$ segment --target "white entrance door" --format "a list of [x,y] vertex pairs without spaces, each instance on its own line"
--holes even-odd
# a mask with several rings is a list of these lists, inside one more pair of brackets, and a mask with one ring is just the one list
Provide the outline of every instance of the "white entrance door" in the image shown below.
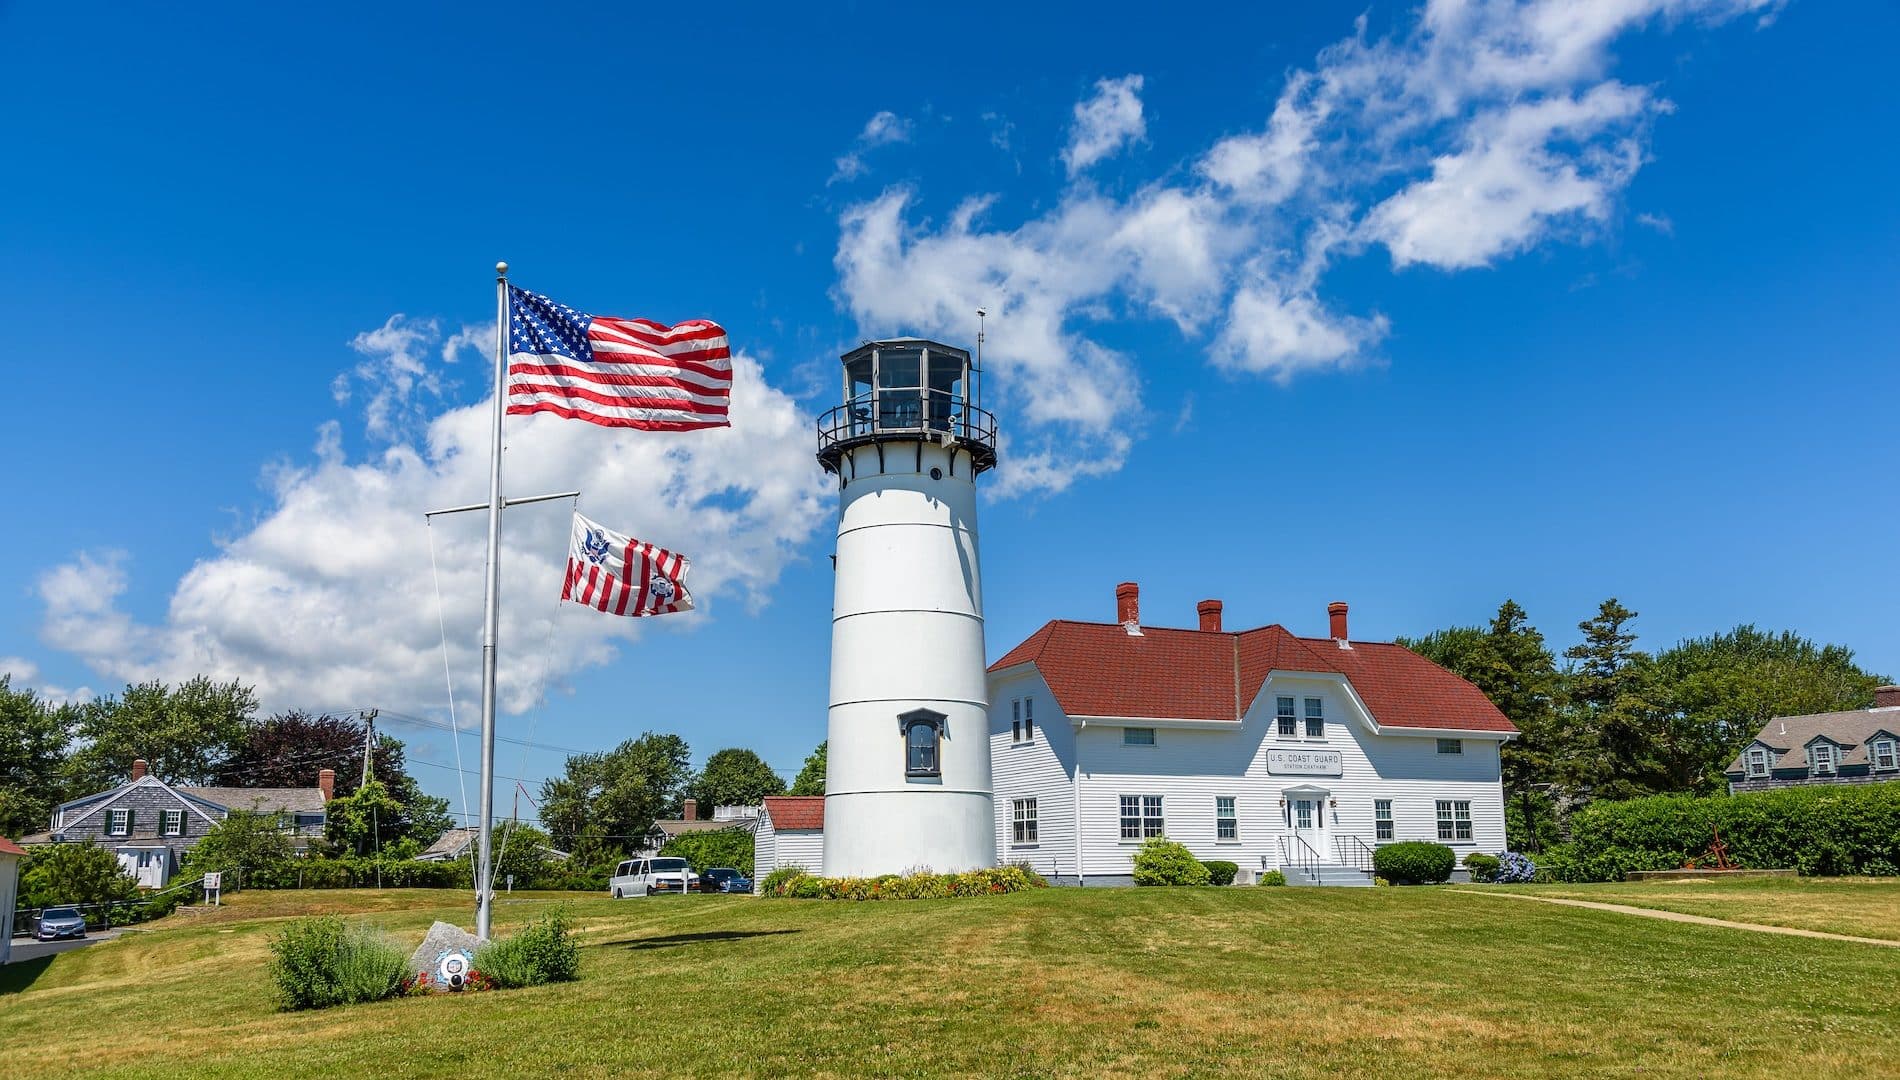
[[155,889],[162,886],[163,865],[161,860],[164,853],[142,848],[137,855],[136,880],[141,887]]
[[1324,818],[1325,812],[1324,799],[1316,796],[1297,796],[1292,801],[1292,816],[1295,835],[1323,859],[1325,854],[1324,839],[1325,823]]

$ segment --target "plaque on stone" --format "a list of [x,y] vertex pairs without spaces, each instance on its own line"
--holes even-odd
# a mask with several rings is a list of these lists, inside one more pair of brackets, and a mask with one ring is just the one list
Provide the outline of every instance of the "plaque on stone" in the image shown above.
[[431,978],[437,978],[442,970],[444,961],[459,953],[462,958],[459,970],[466,972],[476,952],[487,941],[451,924],[437,920],[431,927],[420,946],[412,955],[408,964],[408,972],[411,977],[427,972]]

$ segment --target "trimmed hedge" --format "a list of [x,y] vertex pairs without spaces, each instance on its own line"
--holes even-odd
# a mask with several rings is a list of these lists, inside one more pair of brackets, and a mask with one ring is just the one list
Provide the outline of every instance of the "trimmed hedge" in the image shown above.
[[1373,864],[1376,875],[1398,885],[1443,883],[1448,880],[1456,864],[1456,855],[1447,845],[1424,841],[1404,841],[1379,847],[1374,851]]
[[1501,864],[1499,857],[1479,852],[1470,852],[1463,860],[1473,882],[1488,883],[1495,881]]
[[1704,860],[1718,828],[1731,864],[1750,869],[1795,869],[1804,876],[1900,875],[1900,782],[1800,786],[1765,792],[1707,797],[1664,795],[1618,802],[1596,802],[1579,810],[1570,820],[1572,842],[1539,854],[1539,880],[1583,882],[1620,880],[1629,871],[1675,869],[1692,860]]
[[1215,860],[1203,862],[1210,875],[1210,884],[1217,886],[1231,885],[1238,873],[1238,864],[1228,861]]
[[1209,884],[1211,876],[1208,867],[1195,858],[1183,844],[1161,837],[1153,837],[1142,844],[1133,857],[1133,881],[1138,886],[1199,886]]
[[904,875],[892,874],[866,878],[826,878],[815,876],[796,868],[781,868],[768,875],[761,887],[762,896],[798,899],[854,900],[861,901],[927,899],[994,895],[1048,887],[1045,879],[1017,864],[956,874],[939,874],[921,869]]

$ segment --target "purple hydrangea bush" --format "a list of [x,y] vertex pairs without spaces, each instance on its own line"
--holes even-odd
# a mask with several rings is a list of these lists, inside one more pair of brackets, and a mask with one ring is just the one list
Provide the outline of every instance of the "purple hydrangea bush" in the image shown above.
[[1536,866],[1533,860],[1521,853],[1506,851],[1498,853],[1499,866],[1494,881],[1501,884],[1520,883],[1530,883],[1535,879]]

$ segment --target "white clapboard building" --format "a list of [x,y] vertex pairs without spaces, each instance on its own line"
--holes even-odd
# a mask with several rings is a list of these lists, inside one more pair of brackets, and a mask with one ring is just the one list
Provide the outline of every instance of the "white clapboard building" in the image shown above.
[[1292,883],[1368,884],[1373,849],[1397,839],[1445,842],[1460,856],[1505,848],[1499,747],[1517,731],[1474,685],[1399,645],[1350,640],[1345,603],[1330,605],[1330,636],[1302,639],[1278,624],[1237,632],[1222,629],[1220,601],[1202,601],[1196,630],[1145,626],[1140,621],[1138,586],[1127,582],[1117,588],[1117,620],[1111,624],[1052,620],[990,666],[988,686],[999,861],[1025,861],[1053,880],[1091,884],[1130,884],[1133,854],[1148,836],[1179,840],[1202,859],[1236,862],[1242,882],[1270,869],[1283,869]]

